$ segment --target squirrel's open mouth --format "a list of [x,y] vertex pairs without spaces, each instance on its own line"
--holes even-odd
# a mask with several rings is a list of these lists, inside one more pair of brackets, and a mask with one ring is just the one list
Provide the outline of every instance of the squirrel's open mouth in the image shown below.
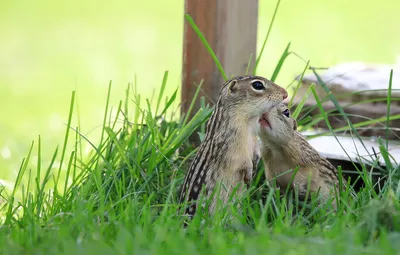
[[268,119],[268,114],[267,112],[263,114],[262,114],[259,120],[260,125],[264,127],[270,127],[271,129],[271,125]]

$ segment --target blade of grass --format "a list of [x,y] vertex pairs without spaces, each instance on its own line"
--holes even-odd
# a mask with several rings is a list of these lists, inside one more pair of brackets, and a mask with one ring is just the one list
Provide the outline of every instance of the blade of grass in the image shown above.
[[72,167],[74,160],[74,159],[76,156],[75,151],[72,151],[71,154],[69,162],[67,169],[65,180],[63,194],[65,195],[67,190],[69,178],[70,178],[71,169],[73,166]]
[[389,122],[390,117],[390,113],[391,99],[392,83],[393,73],[393,69],[391,69],[390,73],[388,89],[387,100],[387,110],[386,129],[386,150],[388,150],[389,136],[389,126],[390,120]]
[[53,155],[49,165],[45,173],[40,189],[37,193],[37,208],[36,206],[37,215],[41,215],[43,207],[45,193],[45,189],[44,191],[46,185],[49,181],[51,177],[50,175],[58,153],[58,147],[57,147]]
[[41,137],[39,134],[38,139],[38,152],[37,161],[36,184],[36,189],[38,193],[40,189],[41,169],[41,163],[42,159],[41,152]]
[[[76,156],[74,158],[74,162],[72,178],[72,182],[75,183],[76,174],[77,166],[77,160],[78,156]],[[76,155],[78,155],[78,143],[80,143],[80,139],[79,138],[78,133],[74,133],[76,134],[75,138],[75,142],[74,149],[76,153]],[[79,126],[75,129],[79,131]],[[81,158],[82,160],[82,154],[80,154]],[[82,168],[82,165],[81,166]]]
[[19,170],[17,176],[12,193],[8,202],[8,211],[6,217],[5,224],[10,224],[13,216],[14,216],[13,209],[14,211],[13,205],[14,207],[15,196],[18,188],[21,183],[23,177],[26,170],[28,166],[28,163],[30,159],[34,143],[34,141],[32,141],[27,157],[23,159]]
[[280,3],[280,0],[278,0],[274,10],[274,13],[271,20],[267,33],[265,38],[259,55],[256,59],[255,67],[253,71],[253,74],[255,74],[257,73],[257,69],[262,56],[264,52],[265,47],[269,37],[275,20]]
[[63,149],[62,150],[60,162],[56,180],[55,183],[55,187],[56,187],[54,191],[56,191],[57,193],[59,179],[62,169],[62,165],[65,157],[66,149],[68,142],[69,135],[69,131],[71,127],[72,116],[75,102],[75,91],[73,91],[72,94],[70,105],[69,113],[66,131],[64,139]]
[[185,126],[187,122],[193,108],[196,102],[196,100],[201,89],[202,83],[203,85],[203,81],[202,79],[196,90],[190,105],[185,117],[182,123],[182,126]]
[[394,169],[394,167],[391,162],[388,151],[387,146],[388,146],[387,143],[385,148],[385,145],[383,143],[382,138],[378,138],[379,148],[381,152],[381,154],[385,162],[386,168],[389,169]]
[[158,110],[163,97],[164,93],[168,78],[168,71],[165,71],[164,74],[161,87],[160,90],[157,102],[157,104],[155,112],[155,116],[157,116]]
[[245,74],[248,75],[249,73],[250,66],[252,61],[253,54],[251,54],[249,58],[249,59],[246,70]]
[[271,78],[270,78],[272,82],[275,82],[278,75],[282,67],[284,62],[286,59],[290,54],[289,50],[291,43],[289,42],[282,55],[278,62],[277,66],[276,66],[272,75]]
[[104,136],[105,129],[106,125],[108,112],[110,98],[112,82],[110,79],[109,83],[107,95],[106,102],[106,104],[104,112],[103,121],[102,130],[100,138],[100,144],[102,144]]
[[169,108],[171,107],[174,102],[175,102],[178,90],[178,88],[177,88],[172,95],[170,99],[169,98],[163,110],[160,115],[164,115]]
[[219,61],[211,47],[202,33],[189,14],[185,14],[185,16],[187,20],[190,24],[193,29],[203,44],[204,45],[214,61],[224,80],[226,81],[227,79],[227,77],[220,62]]
[[311,90],[314,89],[315,85],[313,83],[306,92],[304,96],[300,102],[301,103],[297,104],[296,108],[292,115],[294,119],[297,119],[306,101],[309,96]]
[[301,82],[307,69],[308,69],[310,61],[307,61],[306,65],[302,73],[301,74],[300,78],[297,85],[291,98],[289,102],[288,107],[291,108],[294,99],[297,94],[299,89],[301,85]]

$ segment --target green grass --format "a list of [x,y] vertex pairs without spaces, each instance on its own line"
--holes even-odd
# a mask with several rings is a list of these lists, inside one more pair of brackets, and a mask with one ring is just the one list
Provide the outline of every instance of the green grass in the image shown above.
[[[265,254],[395,254],[399,247],[400,215],[399,191],[394,188],[398,179],[393,179],[375,195],[368,175],[362,175],[365,186],[354,199],[347,193],[342,194],[344,200],[337,213],[333,213],[329,205],[299,210],[296,204],[279,197],[279,190],[269,190],[262,181],[263,170],[261,165],[258,178],[254,181],[252,188],[241,201],[234,201],[222,208],[212,218],[199,213],[185,230],[182,226],[184,218],[177,216],[177,197],[189,159],[196,150],[187,144],[187,138],[194,130],[205,122],[211,112],[211,108],[204,108],[186,123],[174,114],[179,108],[173,105],[177,97],[165,98],[160,94],[155,102],[148,101],[148,106],[154,103],[159,106],[157,111],[153,108],[139,108],[135,107],[142,98],[130,85],[127,90],[127,97],[118,103],[118,110],[112,115],[107,101],[104,112],[103,135],[98,144],[92,144],[82,136],[75,132],[74,123],[70,121],[75,110],[74,92],[71,97],[67,130],[65,138],[74,144],[71,150],[62,146],[54,152],[64,159],[65,164],[51,162],[47,164],[41,161],[43,145],[39,139],[34,142],[30,152],[22,163],[14,189],[2,191],[0,243],[3,254],[119,254],[146,253],[175,254],[180,253],[209,254]],[[93,149],[89,157],[81,157],[81,146],[88,142]],[[245,210],[236,210],[235,203],[240,203]],[[31,166],[33,155],[37,155],[35,167]],[[391,169],[389,174],[396,176],[395,169]],[[380,149],[388,155],[384,146]],[[369,171],[364,165],[363,172]],[[110,83],[109,94],[113,90]],[[167,73],[163,80],[165,85]]]
[[[27,144],[29,151],[20,164],[18,173],[11,187],[0,187],[0,251],[5,254],[151,254],[179,254],[183,253],[206,254],[396,254],[400,247],[400,203],[399,174],[383,141],[379,149],[388,167],[384,169],[375,166],[389,180],[376,191],[370,173],[370,166],[362,164],[359,173],[364,186],[354,197],[350,189],[337,196],[340,200],[338,212],[333,212],[328,202],[316,207],[314,196],[310,207],[282,195],[280,191],[269,188],[264,181],[262,163],[250,189],[239,201],[233,201],[218,209],[216,215],[210,217],[200,212],[186,228],[181,227],[186,219],[177,214],[178,208],[177,200],[185,172],[196,150],[188,143],[187,138],[200,126],[200,137],[204,136],[204,125],[213,109],[205,106],[190,119],[179,115],[178,88],[167,92],[167,86],[171,86],[169,71],[160,78],[160,88],[155,96],[143,97],[138,88],[140,81],[126,87],[124,98],[112,103],[113,84],[110,82],[106,95],[97,139],[93,139],[81,128],[78,101],[79,93],[71,92],[69,109],[65,103],[65,134],[59,146],[43,142],[42,136]],[[308,95],[315,97],[320,114],[312,118],[298,119],[301,129],[308,129],[317,121],[325,121],[330,127],[328,117],[332,113],[323,111],[322,103],[327,100],[333,101],[344,116],[344,108],[323,84],[329,96],[318,99],[312,86]],[[269,78],[275,80],[284,68],[292,45],[287,43]],[[357,140],[357,128],[371,124],[371,119],[356,125],[350,123],[344,130],[352,132]],[[296,117],[301,112],[310,111],[300,103],[294,112]],[[387,122],[397,116],[385,116],[380,122]],[[257,64],[261,61],[263,53],[257,56]],[[331,130],[329,134],[334,135],[341,130]],[[44,155],[43,151],[51,151],[50,155]],[[392,100],[389,92],[387,103]],[[213,49],[206,47],[211,55]],[[270,32],[264,39],[266,43]],[[207,46],[205,37],[202,42]],[[237,209],[238,202],[242,209]]]
[[[211,218],[200,213],[185,230],[182,226],[184,218],[177,216],[177,197],[189,159],[196,150],[187,143],[187,137],[206,121],[212,109],[208,108],[201,109],[192,120],[177,117],[176,94],[169,98],[162,97],[162,89],[155,102],[143,99],[131,84],[127,89],[126,98],[120,101],[116,112],[112,113],[107,99],[100,142],[95,144],[79,133],[71,120],[75,110],[75,92],[72,93],[64,145],[56,149],[54,155],[60,156],[65,163],[52,161],[48,164],[42,161],[43,144],[39,138],[32,143],[32,148],[21,165],[13,190],[2,189],[0,243],[3,254],[111,254],[152,253],[174,254],[178,253],[215,254],[237,253],[256,254],[262,253],[275,254],[395,254],[399,247],[400,216],[399,191],[397,187],[398,178],[393,178],[376,195],[368,174],[361,175],[365,186],[354,199],[346,192],[342,194],[343,200],[337,213],[333,213],[329,205],[298,210],[296,204],[281,198],[278,190],[269,190],[262,181],[263,171],[262,167],[250,190],[242,200],[234,201],[222,208]],[[84,143],[92,146],[92,153],[87,157],[80,156]],[[143,108],[136,107],[141,100],[145,100],[149,107]],[[393,177],[399,176],[393,167],[388,174]],[[236,209],[235,203],[241,203],[243,211]],[[161,84],[166,84],[168,76],[166,72]],[[321,107],[323,119],[327,121],[327,115]],[[65,148],[68,141],[75,145],[71,148]],[[383,145],[380,151],[389,158]],[[362,173],[368,173],[368,169],[363,165]],[[106,98],[110,98],[111,84]],[[317,98],[319,108],[322,102]],[[37,162],[32,162],[35,154]]]

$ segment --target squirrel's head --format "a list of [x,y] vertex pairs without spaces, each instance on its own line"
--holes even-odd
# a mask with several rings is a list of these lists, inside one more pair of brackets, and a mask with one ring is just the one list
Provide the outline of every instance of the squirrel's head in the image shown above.
[[291,116],[291,112],[285,104],[281,103],[275,107],[269,112],[263,114],[259,120],[260,126],[259,136],[264,144],[269,144],[284,145],[288,143],[294,137],[294,133],[297,129],[297,123],[293,117]]
[[233,111],[237,114],[244,116],[244,114],[250,118],[257,117],[257,118],[281,102],[288,97],[287,91],[273,82],[261,76],[252,76],[248,75],[246,76],[238,76],[226,81],[221,90],[219,98],[220,103],[226,107],[228,111]]

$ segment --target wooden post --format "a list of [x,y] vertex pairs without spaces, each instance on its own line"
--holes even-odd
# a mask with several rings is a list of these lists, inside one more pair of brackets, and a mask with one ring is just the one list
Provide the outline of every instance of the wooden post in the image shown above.
[[[185,13],[190,15],[203,34],[215,53],[222,65],[228,78],[233,76],[245,74],[251,56],[249,75],[253,71],[256,55],[257,28],[258,18],[258,0],[185,0]],[[184,26],[183,65],[181,99],[182,101],[181,112],[186,113],[199,83],[203,80],[202,90],[193,110],[192,115],[199,109],[199,98],[206,95],[206,102],[212,105],[216,100],[224,80],[207,50],[190,25],[185,19]],[[191,141],[197,144],[199,143],[198,136],[196,135],[191,137]]]

